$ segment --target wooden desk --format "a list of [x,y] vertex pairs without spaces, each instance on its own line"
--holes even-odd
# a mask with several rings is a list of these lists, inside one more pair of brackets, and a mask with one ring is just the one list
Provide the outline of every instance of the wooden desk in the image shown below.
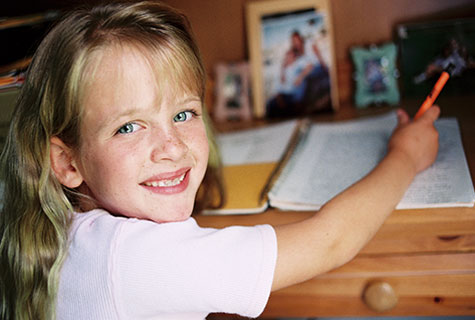
[[[439,209],[397,210],[387,220],[375,236],[359,254],[349,263],[337,269],[308,281],[273,293],[261,318],[294,317],[404,315],[475,315],[475,208],[441,208]],[[475,172],[475,97],[441,99],[437,102],[443,107],[443,116],[457,116],[460,122],[464,146],[473,180]],[[222,227],[233,225],[252,225],[266,223],[277,225],[296,221],[307,218],[311,213],[297,212],[284,212],[271,209],[262,214],[245,216],[197,216],[198,223],[203,226]],[[395,307],[387,311],[379,312],[372,310],[363,300],[363,293],[375,282],[385,282],[393,289],[398,301]],[[333,117],[337,119],[355,116],[355,110],[349,109]],[[406,105],[408,110],[415,111],[420,101],[407,101]],[[215,316],[210,315],[210,319],[222,319],[223,315]]]

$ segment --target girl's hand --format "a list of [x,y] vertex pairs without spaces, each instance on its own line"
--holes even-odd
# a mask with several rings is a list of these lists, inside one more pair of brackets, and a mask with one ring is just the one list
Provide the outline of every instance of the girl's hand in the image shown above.
[[424,170],[430,166],[436,159],[438,148],[438,133],[434,126],[434,121],[439,117],[440,109],[438,106],[433,106],[428,110],[417,120],[411,121],[407,113],[399,108],[398,113],[398,125],[393,133],[388,146],[390,153],[398,153],[406,158],[412,165],[416,173]]

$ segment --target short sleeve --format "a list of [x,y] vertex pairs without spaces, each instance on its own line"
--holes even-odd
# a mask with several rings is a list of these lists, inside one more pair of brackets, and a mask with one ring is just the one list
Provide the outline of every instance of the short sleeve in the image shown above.
[[142,220],[128,219],[122,222],[111,254],[111,280],[117,308],[127,318],[145,318],[160,314],[203,312],[217,312],[234,313],[249,317],[257,317],[263,310],[266,304],[271,290],[277,254],[277,243],[274,230],[271,226],[263,225],[252,227],[230,227],[223,229],[200,228],[193,218],[183,222],[159,224]]

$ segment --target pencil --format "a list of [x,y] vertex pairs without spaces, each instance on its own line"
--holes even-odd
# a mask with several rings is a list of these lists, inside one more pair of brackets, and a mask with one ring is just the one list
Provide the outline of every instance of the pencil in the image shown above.
[[433,88],[422,104],[415,116],[414,119],[418,119],[419,118],[432,106],[442,89],[443,88],[450,77],[449,70],[445,71],[443,71],[441,75],[435,84]]

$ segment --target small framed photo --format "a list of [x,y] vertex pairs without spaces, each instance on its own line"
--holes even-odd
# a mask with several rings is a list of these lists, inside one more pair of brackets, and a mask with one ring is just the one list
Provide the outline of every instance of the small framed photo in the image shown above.
[[232,63],[228,64],[222,63],[217,64],[216,69],[216,103],[213,114],[216,121],[222,122],[227,121],[246,121],[252,119],[252,113],[250,104],[249,81],[249,64],[245,62],[238,63]]
[[475,84],[475,18],[465,18],[440,21],[422,22],[398,25],[397,30],[401,52],[400,64],[401,68],[402,91],[405,97],[412,97],[423,98],[428,94],[444,69],[452,65],[451,78],[444,87],[442,94],[447,95],[461,95],[474,93]]
[[258,118],[292,117],[337,109],[338,105],[338,98],[330,2],[329,0],[266,0],[260,1],[248,2],[246,6],[246,19],[251,72],[254,115]]
[[394,105],[399,103],[400,97],[397,80],[399,75],[396,67],[397,49],[395,43],[389,43],[378,47],[374,45],[368,48],[356,47],[351,49],[351,54],[355,68],[355,72],[354,77],[356,82],[355,99],[355,103],[357,107],[362,108],[374,104],[387,104]]

